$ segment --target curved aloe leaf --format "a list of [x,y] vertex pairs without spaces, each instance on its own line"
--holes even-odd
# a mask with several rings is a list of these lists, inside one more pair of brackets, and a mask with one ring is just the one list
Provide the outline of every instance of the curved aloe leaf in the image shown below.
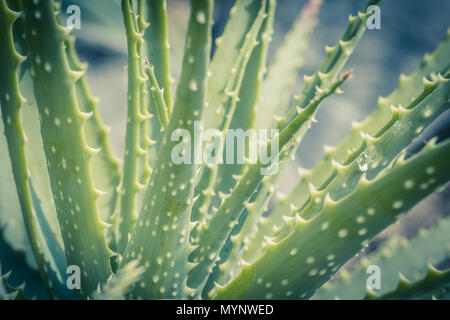
[[[445,162],[450,153],[450,140],[436,145],[432,141],[417,155],[407,160],[399,159],[393,168],[371,180],[363,177],[358,186],[351,194],[336,202],[327,197],[321,213],[309,220],[304,220],[298,214],[290,220],[287,228],[280,230],[281,240],[273,239],[265,253],[254,263],[246,265],[240,275],[224,287],[218,289],[216,299],[242,298],[247,299],[269,298],[298,299],[309,298],[325,282],[349,259],[353,256],[374,236],[396,220],[400,214],[406,212],[419,201],[447,182],[450,175],[450,169]],[[412,179],[414,188],[407,188],[404,183]],[[365,220],[364,224],[359,223],[361,215]],[[424,183],[428,184],[426,188],[419,187]],[[320,244],[327,243],[326,249]]]
[[[363,154],[364,141],[367,136],[379,137],[390,128],[401,136],[404,131],[396,129],[400,123],[396,121],[406,112],[399,112],[399,105],[410,105],[415,108],[416,104],[411,104],[412,97],[419,91],[431,93],[430,89],[423,91],[430,81],[423,79],[433,73],[445,73],[449,66],[447,57],[450,53],[450,33],[444,41],[432,54],[426,55],[420,67],[409,77],[402,75],[399,87],[391,93],[388,97],[379,99],[378,108],[364,120],[360,123],[354,123],[351,133],[337,147],[325,147],[325,158],[310,171],[301,170],[301,180],[287,196],[281,199],[279,204],[268,217],[260,218],[258,229],[248,237],[246,252],[243,257],[247,261],[251,261],[260,254],[262,249],[260,244],[266,237],[271,235],[284,224],[283,216],[288,212],[294,212],[305,205],[310,199],[312,192],[323,189],[327,185],[336,177],[336,164],[348,165],[357,158],[359,162],[357,169],[364,168],[366,161],[365,153]],[[424,130],[425,126],[418,123],[415,127],[416,132],[412,138],[416,137]],[[434,119],[449,107],[444,105],[431,117]],[[409,121],[402,122],[409,127],[408,133],[414,128]],[[387,160],[386,165],[393,159],[394,153]],[[426,103],[421,103],[420,108],[426,107]],[[426,123],[431,123],[430,119],[424,119]],[[411,140],[407,139],[404,146]],[[373,170],[368,165],[367,170]],[[349,193],[343,188],[342,192]],[[341,179],[341,183],[347,187]]]
[[[342,275],[321,287],[313,297],[315,299],[362,299],[366,293],[366,282],[368,275],[366,271],[369,265],[376,265],[382,270],[381,275],[381,281],[382,285],[380,289],[372,289],[374,294],[384,294],[395,289],[399,281],[399,272],[405,277],[416,281],[420,278],[424,276],[427,270],[427,262],[437,266],[450,256],[450,219],[446,218],[441,221],[434,227],[427,229],[421,229],[418,234],[410,240],[395,238],[389,240],[374,252],[369,255],[364,257],[354,266],[349,270],[342,270]],[[360,217],[359,222],[363,221]]]
[[[27,298],[31,298],[35,297],[41,299],[47,299],[51,297],[47,287],[37,270],[30,267],[26,260],[24,252],[13,249],[4,237],[4,232],[3,227],[0,227],[0,265],[1,269],[0,276],[11,272],[8,276],[8,286],[14,287],[18,287],[25,283],[24,294]],[[4,279],[3,283],[6,284]]]
[[[25,26],[29,55],[32,62],[31,70],[41,122],[41,129],[54,198],[65,247],[68,264],[78,265],[83,270],[81,294],[87,295],[97,288],[98,283],[105,282],[111,272],[109,259],[111,255],[103,234],[104,226],[99,218],[96,201],[101,193],[95,189],[92,177],[90,160],[97,150],[89,147],[82,126],[91,115],[82,112],[76,97],[76,83],[82,74],[71,69],[65,53],[65,43],[68,37],[65,29],[58,24],[51,1],[41,0],[38,4],[24,1]],[[94,263],[85,263],[90,260]],[[51,90],[58,87],[57,91]]]
[[323,0],[310,0],[301,11],[292,28],[285,37],[283,43],[278,49],[273,61],[270,65],[266,77],[262,83],[261,95],[257,109],[255,123],[255,128],[271,128],[276,126],[276,119],[280,119],[286,110],[285,109],[289,104],[294,87],[298,77],[298,72],[303,64],[303,56],[308,47],[309,39],[317,22],[317,16]]
[[400,281],[396,289],[386,294],[380,295],[370,292],[366,295],[365,299],[373,300],[377,299],[384,300],[395,300],[418,299],[422,300],[426,299],[430,300],[439,295],[450,287],[450,269],[442,271],[438,270],[431,265],[429,265],[427,273],[423,279],[415,281],[410,281],[402,276]]
[[[174,108],[159,152],[159,157],[147,188],[143,206],[124,255],[124,263],[137,259],[146,269],[141,282],[132,292],[133,297],[144,297],[180,298],[192,295],[185,284],[187,269],[187,256],[189,248],[188,234],[193,198],[196,168],[197,164],[173,164],[172,154],[178,143],[172,139],[172,133],[182,132],[194,138],[195,122],[201,119],[207,87],[207,73],[210,52],[212,11],[213,4],[211,0],[190,1],[192,9],[188,29],[181,78],[177,91]],[[190,153],[192,159],[198,159],[194,149],[189,146],[183,150]],[[195,56],[194,62],[190,57]],[[182,144],[187,143],[183,138]]]
[[100,288],[95,295],[94,293],[94,298],[98,300],[121,300],[126,298],[126,294],[131,286],[138,282],[141,276],[144,271],[144,267],[138,267],[138,261],[135,260],[130,262],[126,265],[121,268],[118,272],[110,277],[107,282],[101,290]]
[[[203,288],[208,276],[211,272],[220,252],[244,208],[249,205],[248,201],[252,195],[266,176],[261,175],[261,170],[268,166],[259,162],[250,166],[230,194],[223,197],[221,205],[217,211],[207,223],[203,225],[200,231],[198,245],[192,253],[189,258],[192,263],[196,264],[194,268],[190,271],[188,284],[194,288]],[[298,111],[297,115],[293,121],[279,134],[279,139],[274,138],[267,143],[266,150],[270,150],[277,153],[281,159],[289,153],[291,147],[295,142],[295,137],[298,131],[309,125],[320,104],[324,99],[337,90],[344,81],[349,78],[350,72],[343,75],[328,88],[318,91],[310,104],[303,109]],[[271,147],[272,143],[278,143],[280,150],[273,151]]]

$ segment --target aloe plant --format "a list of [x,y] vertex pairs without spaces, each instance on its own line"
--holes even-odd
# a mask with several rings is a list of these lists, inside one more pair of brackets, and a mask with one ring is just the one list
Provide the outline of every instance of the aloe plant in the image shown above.
[[[269,65],[266,57],[273,33],[277,0],[236,0],[212,56],[213,0],[192,0],[180,77],[175,88],[170,74],[167,6],[165,0],[121,0],[121,5],[128,52],[128,77],[125,149],[121,165],[113,154],[108,135],[86,78],[87,65],[79,61],[72,36],[59,17],[59,5],[51,0],[15,1],[0,0],[0,100],[5,142],[0,159],[12,179],[0,181],[2,191],[19,204],[13,213],[15,224],[0,223],[0,299],[292,299],[327,299],[336,298],[360,299],[449,298],[450,272],[444,263],[448,257],[450,224],[448,218],[410,240],[392,239],[332,280],[340,268],[367,246],[369,241],[433,192],[444,187],[450,178],[450,141],[433,139],[415,155],[406,157],[411,144],[450,106],[450,33],[435,51],[425,56],[421,65],[411,76],[401,76],[399,85],[389,96],[379,99],[378,107],[364,121],[354,124],[350,133],[337,147],[326,147],[324,159],[311,170],[299,169],[301,181],[268,212],[268,204],[275,195],[282,174],[292,160],[324,99],[337,92],[353,73],[343,69],[365,31],[369,5],[381,5],[382,0],[372,0],[355,16],[350,16],[347,29],[335,46],[326,48],[327,56],[315,74],[305,77],[305,87],[292,98],[296,81],[322,1],[309,0]],[[198,161],[205,150],[219,156],[240,153],[225,137],[228,129],[273,129],[259,147],[276,163],[259,160],[226,164]],[[390,271],[383,276],[383,290],[366,290],[366,267],[373,264]],[[219,144],[195,138],[199,128],[210,129],[218,138]],[[71,271],[79,269],[80,286],[70,286]],[[25,240],[7,235],[25,229]],[[240,156],[247,161],[253,156],[249,147]],[[175,157],[189,156],[194,162],[174,161]],[[186,142],[180,132],[194,138]]]

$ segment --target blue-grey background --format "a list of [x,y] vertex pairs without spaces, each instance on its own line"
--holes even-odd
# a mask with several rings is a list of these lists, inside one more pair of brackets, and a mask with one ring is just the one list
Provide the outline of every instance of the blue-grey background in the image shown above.
[[[297,181],[295,167],[299,165],[310,169],[323,155],[323,144],[336,145],[350,130],[352,121],[360,121],[376,106],[377,96],[386,96],[397,86],[400,73],[408,74],[418,67],[425,52],[431,52],[445,37],[449,24],[450,0],[385,0],[381,13],[381,29],[367,31],[346,66],[354,70],[354,78],[344,85],[345,95],[335,95],[326,100],[317,117],[318,121],[307,134],[298,152],[297,162],[282,179],[282,191],[289,191]],[[77,4],[81,7],[82,19],[82,29],[75,32],[78,39],[77,49],[82,59],[89,63],[88,77],[94,93],[101,98],[100,107],[104,120],[112,129],[111,136],[116,154],[122,156],[125,129],[127,74],[124,68],[127,62],[125,37],[119,1],[115,0],[95,0],[95,6],[90,0],[62,0],[63,11],[70,4]],[[299,75],[297,90],[301,90],[303,75],[314,73],[325,57],[325,45],[334,45],[339,39],[348,24],[348,14],[354,14],[365,5],[366,0],[324,0],[318,24],[311,38],[310,48],[305,55],[306,62]],[[402,232],[412,236],[420,228],[433,224],[439,216],[446,215],[450,212],[449,187],[442,192],[431,196],[414,208],[408,216],[402,219],[400,224],[390,227],[379,239],[392,232]],[[186,28],[189,11],[189,0],[168,0],[169,26],[171,45],[172,75],[177,79],[180,69]],[[302,0],[278,0],[278,4],[274,28],[275,32],[269,53],[269,62],[306,1]],[[216,0],[213,36],[217,37],[222,32],[233,0]],[[438,119],[432,129],[425,133],[425,138],[439,129],[441,135],[448,136],[450,117],[448,112]]]

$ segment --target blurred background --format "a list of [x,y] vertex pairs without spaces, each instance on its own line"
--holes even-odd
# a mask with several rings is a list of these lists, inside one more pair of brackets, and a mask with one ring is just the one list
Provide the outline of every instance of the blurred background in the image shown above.
[[[296,166],[310,168],[323,157],[323,145],[336,145],[349,133],[352,121],[360,121],[375,108],[378,96],[386,96],[397,87],[400,73],[409,74],[419,66],[424,54],[433,50],[445,37],[449,25],[450,0],[404,0],[400,1],[386,0],[381,8],[381,29],[367,30],[345,68],[354,69],[354,77],[344,85],[344,95],[333,95],[325,101],[317,116],[319,122],[314,124],[299,148],[296,161],[282,178],[281,191],[286,193],[297,183]],[[116,155],[121,157],[124,145],[126,106],[127,71],[124,67],[127,62],[125,34],[119,0],[96,0],[94,5],[88,0],[62,0],[62,13],[71,3],[81,7],[82,28],[74,32],[78,40],[76,46],[81,59],[89,63],[88,78],[94,93],[100,97],[100,110],[104,120],[111,128],[111,138]],[[347,25],[348,14],[355,14],[364,7],[366,0],[348,0],[344,1],[324,0],[319,16],[319,22],[312,36],[309,49],[305,55],[305,63],[299,74],[296,93],[303,88],[303,75],[315,72],[325,57],[325,45],[334,45],[339,39]],[[409,215],[401,219],[401,223],[391,227],[373,242],[369,248],[376,246],[378,242],[391,232],[401,232],[408,236],[414,235],[420,227],[426,227],[435,223],[440,216],[450,213],[449,186],[440,193],[436,193],[415,207]],[[171,47],[171,75],[177,80],[180,72],[185,35],[189,14],[189,0],[168,0],[169,28]],[[269,62],[307,0],[278,0],[273,39],[269,53]],[[215,23],[212,37],[218,37],[223,31],[233,0],[217,0],[215,4]],[[423,135],[416,144],[422,143],[438,133],[441,138],[449,135],[450,112],[445,112]]]

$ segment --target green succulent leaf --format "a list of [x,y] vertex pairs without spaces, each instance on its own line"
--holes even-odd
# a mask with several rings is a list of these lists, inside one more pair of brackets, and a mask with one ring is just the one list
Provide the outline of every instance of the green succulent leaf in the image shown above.
[[97,292],[93,295],[94,299],[101,300],[121,300],[125,299],[129,288],[137,283],[145,269],[138,266],[139,262],[136,260],[130,262],[124,266],[115,274],[111,276],[106,283],[103,288],[99,288]]
[[[450,38],[448,34],[445,40],[432,54],[426,55],[420,67],[410,77],[401,76],[400,85],[388,97],[379,99],[378,107],[364,120],[360,123],[354,123],[351,133],[338,145],[334,147],[325,147],[325,158],[310,171],[303,169],[299,170],[301,180],[289,194],[281,199],[278,205],[269,216],[260,218],[257,230],[249,235],[244,255],[245,261],[251,261],[261,253],[263,249],[260,244],[266,237],[270,237],[273,233],[284,225],[283,215],[289,212],[295,213],[299,208],[303,208],[307,203],[311,203],[312,195],[322,190],[332,182],[336,187],[334,197],[341,197],[352,190],[343,177],[336,179],[338,170],[342,165],[349,166],[353,161],[353,171],[357,172],[366,165],[368,170],[375,174],[379,171],[379,165],[372,169],[368,162],[372,164],[377,163],[370,156],[374,153],[368,149],[365,141],[375,136],[380,143],[383,139],[386,145],[390,144],[389,140],[394,132],[397,137],[402,137],[403,143],[391,152],[389,157],[384,151],[383,154],[387,157],[381,167],[388,165],[396,155],[414,139],[420,135],[430,122],[448,109],[448,103],[445,102],[446,86],[435,92],[433,82],[436,83],[436,75],[431,81],[424,78],[433,73],[446,74],[449,66],[447,57],[450,53]],[[419,119],[420,123],[405,119],[415,119],[413,115],[421,112],[431,113],[429,118]],[[433,99],[439,99],[436,105],[431,104],[431,111],[424,110]],[[398,129],[406,125],[409,129],[405,131]],[[342,187],[338,190],[336,181],[340,182]],[[417,92],[422,92],[422,95],[417,96]],[[389,130],[390,134],[383,136]],[[406,111],[410,109],[415,109],[415,111]],[[415,130],[414,135],[411,130]]]
[[[154,68],[155,81],[154,79],[150,85],[158,84],[163,95],[165,107],[169,118],[173,110],[172,95],[172,82],[174,81],[170,74],[170,68],[169,53],[170,49],[168,23],[167,5],[166,0],[146,0],[144,8],[147,14],[147,19],[150,23],[143,36],[145,46],[144,54]],[[156,102],[150,93],[147,105],[150,114],[158,115],[158,117],[151,117],[148,121],[149,124],[148,133],[152,141],[148,151],[150,166],[153,168],[157,160],[160,147],[164,132],[161,129],[161,123],[160,114],[164,115],[163,107],[158,107],[162,101]],[[150,91],[159,95],[159,91]]]
[[119,254],[123,253],[128,243],[129,235],[133,229],[138,213],[138,205],[137,200],[138,192],[144,190],[147,184],[150,173],[147,150],[151,143],[148,135],[148,119],[154,115],[148,113],[146,102],[147,102],[146,86],[147,80],[144,70],[144,62],[142,58],[142,48],[143,44],[142,33],[144,27],[139,25],[136,14],[135,15],[129,0],[123,0],[122,4],[123,18],[127,36],[128,50],[128,96],[127,117],[126,140],[123,171],[123,177],[120,189],[120,206],[116,216],[117,232],[117,239]]
[[[350,134],[336,147],[325,147],[325,156],[312,170],[298,169],[300,180],[288,195],[278,193],[302,140],[311,126],[324,99],[339,90],[353,72],[341,72],[375,15],[372,6],[380,6],[383,0],[370,0],[357,15],[349,18],[347,28],[335,46],[326,48],[326,57],[316,72],[304,78],[304,87],[296,97],[292,94],[323,0],[308,0],[268,66],[267,59],[275,22],[277,0],[235,0],[221,36],[212,47],[212,35],[222,24],[213,25],[214,0],[191,0],[181,70],[173,98],[170,55],[176,52],[185,27],[182,23],[173,24],[174,50],[169,49],[169,14],[183,15],[186,4],[155,0],[78,1],[82,13],[83,33],[78,33],[86,43],[99,43],[127,54],[127,95],[123,166],[115,157],[99,109],[87,79],[87,64],[80,61],[69,25],[79,12],[70,13],[68,0],[0,0],[0,142],[0,300],[7,299],[309,299],[450,299],[449,238],[449,217],[408,240],[393,236],[374,251],[358,259],[368,242],[433,192],[443,190],[450,180],[450,139],[443,138],[440,124],[450,105],[450,28],[444,41],[430,54],[426,54],[420,67],[409,76],[401,75],[398,88],[386,97],[379,98],[378,106],[363,122],[353,122]],[[368,289],[368,266],[381,268],[381,289]],[[79,278],[82,290],[73,290],[69,281]],[[423,146],[418,140],[431,135],[436,136]]]
[[[24,2],[25,26],[29,57],[32,61],[31,74],[33,78],[35,93],[41,121],[41,130],[55,204],[62,233],[68,264],[78,265],[83,271],[81,294],[87,295],[97,288],[98,283],[105,282],[111,273],[109,258],[113,255],[108,248],[103,234],[104,226],[99,218],[96,200],[102,194],[95,187],[92,176],[90,160],[98,150],[90,147],[82,126],[92,114],[87,114],[82,111],[76,97],[76,83],[84,73],[71,69],[65,51],[65,44],[68,38],[67,31],[59,25],[55,15],[52,1],[43,0],[36,4],[32,2]],[[57,92],[51,88],[58,88]]]
[[[237,0],[231,10],[223,33],[220,37],[216,38],[216,49],[213,56],[209,70],[208,88],[207,97],[208,106],[204,111],[203,121],[205,128],[213,128],[217,117],[217,109],[221,106],[224,99],[227,99],[227,87],[230,83],[230,70],[238,66],[237,62],[242,54],[243,45],[248,34],[261,10],[262,1],[258,0]],[[233,74],[236,75],[240,70],[235,69]],[[239,94],[239,89],[235,94]],[[222,114],[227,114],[224,110]],[[231,84],[235,83],[232,80]]]
[[[4,237],[4,227],[0,227],[0,276],[2,279],[2,283],[7,295],[17,290],[11,290],[11,288],[16,288],[21,287],[21,291],[24,291],[24,296],[30,299],[34,297],[41,299],[48,299],[51,297],[47,286],[41,278],[39,271],[30,267],[26,260],[24,252],[15,250]],[[21,286],[25,283],[25,287]]]
[[378,299],[383,300],[400,300],[411,299],[430,300],[446,291],[450,285],[450,271],[449,269],[442,271],[438,270],[431,265],[429,265],[427,273],[423,279],[415,281],[410,281],[403,277],[402,276],[396,289],[386,294],[380,295],[370,292],[366,295],[365,299],[374,300]]
[[118,162],[113,153],[108,137],[108,129],[102,121],[98,107],[98,98],[94,96],[90,90],[86,77],[87,65],[81,62],[78,57],[75,48],[75,37],[70,37],[65,41],[66,49],[66,53],[71,69],[74,71],[83,73],[76,83],[77,100],[80,107],[81,112],[92,115],[84,124],[83,126],[87,141],[89,141],[91,147],[99,150],[91,159],[92,174],[95,187],[102,192],[97,201],[97,205],[99,209],[99,215],[101,220],[107,223],[112,223],[112,218],[117,200],[117,188],[120,181],[119,166]]
[[282,118],[290,101],[292,93],[298,77],[299,69],[303,66],[304,60],[303,56],[308,48],[309,39],[317,22],[317,17],[323,0],[310,0],[301,11],[292,28],[285,37],[284,41],[277,51],[273,61],[270,65],[267,74],[262,83],[261,94],[257,108],[255,123],[255,128],[273,128],[276,124],[276,119]]
[[[137,258],[146,269],[142,279],[142,284],[133,289],[132,294],[135,298],[144,296],[168,298],[178,298],[191,296],[191,292],[186,286],[187,260],[190,224],[190,216],[192,208],[196,169],[197,165],[193,163],[173,163],[173,153],[187,152],[191,159],[197,159],[193,145],[188,137],[195,137],[195,123],[201,119],[205,101],[207,86],[207,74],[211,41],[211,25],[213,4],[211,0],[191,1],[191,14],[187,34],[181,79],[177,89],[175,103],[172,114],[159,151],[159,157],[147,188],[143,206],[124,255],[124,263]],[[179,143],[173,139],[173,134],[178,132],[183,140]],[[184,135],[188,135],[186,142]],[[185,148],[180,149],[180,145]]]
[[[240,90],[244,80],[245,72],[253,51],[257,44],[257,38],[266,15],[265,10],[266,10],[265,1],[261,5],[258,15],[248,33],[233,67],[231,74],[229,78],[221,104],[216,109],[219,115],[214,122],[214,126],[221,134],[220,138],[221,140],[220,145],[215,152],[223,155],[224,149],[225,132],[230,126],[239,98],[237,94]],[[194,206],[192,212],[191,220],[195,222],[199,221],[203,222],[207,218],[208,210],[210,206],[211,198],[216,194],[213,189],[216,181],[219,168],[217,164],[206,163],[201,170],[199,181],[196,186],[197,192],[199,197]],[[208,143],[204,148],[209,148]],[[192,233],[195,237],[195,232]]]
[[[259,32],[258,39],[258,43],[251,56],[246,69],[243,82],[246,86],[240,88],[239,99],[230,125],[230,129],[238,129],[247,130],[254,127],[257,103],[260,99],[260,89],[266,69],[266,63],[268,48],[272,39],[274,18],[276,9],[276,1],[267,1],[267,16]],[[230,164],[223,166],[219,166],[216,179],[213,188],[216,194],[211,197],[208,213],[211,214],[211,208],[215,208],[219,206],[221,199],[220,195],[228,193],[235,185],[236,181],[233,177],[241,175],[245,167],[245,164]],[[210,275],[205,291],[207,292],[212,288],[214,281],[218,281],[219,274],[219,270],[216,266],[214,273]],[[223,261],[227,259],[228,254],[232,255],[232,253],[228,253],[229,243],[228,239],[220,255],[220,260]],[[222,272],[219,277],[228,277],[228,273]],[[230,147],[225,143],[224,150]],[[235,268],[229,267],[230,273]],[[240,225],[239,223],[234,229],[238,229]],[[233,152],[237,153],[237,146]],[[248,150],[246,150],[246,157],[248,157]],[[233,249],[237,248],[233,245]],[[224,157],[226,156],[224,151]]]
[[324,285],[312,298],[317,299],[362,299],[366,293],[366,281],[368,276],[366,270],[369,265],[376,265],[382,270],[381,275],[381,280],[382,285],[380,289],[372,289],[373,293],[379,295],[383,295],[395,289],[400,279],[399,272],[408,279],[415,281],[422,279],[425,275],[428,269],[427,262],[433,265],[438,265],[443,262],[450,256],[450,218],[445,218],[431,228],[427,229],[421,229],[416,236],[409,240],[397,237],[389,240],[374,252],[367,256],[365,256],[354,266],[349,270],[342,270],[342,274],[336,279]]
[[[321,213],[307,221],[297,215],[289,220],[288,227],[280,231],[281,240],[274,238],[268,246],[267,250],[256,262],[246,265],[239,275],[223,288],[218,289],[217,299],[242,298],[250,299],[265,298],[303,299],[308,298],[325,282],[350,258],[366,245],[368,240],[393,222],[402,213],[406,212],[419,201],[446,182],[450,173],[445,163],[450,150],[450,141],[436,145],[432,141],[416,156],[408,160],[399,159],[393,168],[371,180],[364,177],[357,188],[351,194],[336,202],[327,197]],[[328,243],[327,250],[318,250],[315,243]],[[412,179],[416,186],[411,189],[405,187],[405,181]],[[360,224],[358,217],[364,217],[365,224]],[[426,189],[419,186],[423,183],[427,183]]]
[[[250,166],[246,172],[239,180],[236,186],[229,195],[225,195],[217,211],[207,223],[202,226],[199,237],[198,245],[189,257],[190,261],[196,265],[189,273],[188,285],[195,288],[199,288],[203,289],[208,276],[211,272],[220,252],[244,208],[250,206],[249,199],[264,179],[271,176],[261,175],[261,170],[268,166],[260,162]],[[321,102],[327,97],[337,90],[342,83],[349,78],[350,73],[346,73],[342,75],[327,88],[316,92],[316,96],[312,99],[310,104],[303,109],[298,111],[297,115],[293,121],[280,133],[278,141],[275,138],[266,143],[265,149],[273,151],[270,144],[277,142],[279,147],[279,157],[281,162],[285,155],[289,153],[290,148],[294,142],[296,133],[304,127],[309,125]]]

